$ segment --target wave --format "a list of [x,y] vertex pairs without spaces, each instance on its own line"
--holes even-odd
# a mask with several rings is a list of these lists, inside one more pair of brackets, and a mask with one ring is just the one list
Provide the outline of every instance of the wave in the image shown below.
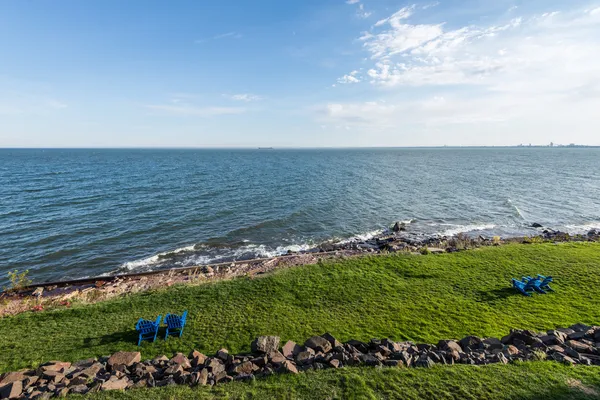
[[457,235],[461,233],[469,233],[479,231],[491,230],[497,228],[497,224],[471,224],[465,225],[443,224],[438,224],[441,226],[452,226],[452,227],[437,233],[441,236],[453,236]]
[[592,230],[597,229],[595,230],[600,230],[600,221],[596,221],[594,222],[578,225],[574,224],[570,225],[565,225],[564,227],[567,232],[571,234],[585,234]]

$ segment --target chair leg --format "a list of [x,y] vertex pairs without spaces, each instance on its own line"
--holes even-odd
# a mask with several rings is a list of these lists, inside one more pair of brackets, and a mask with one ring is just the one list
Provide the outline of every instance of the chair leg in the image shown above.
[[166,331],[165,337],[165,341],[166,341],[169,335],[169,328],[167,328]]

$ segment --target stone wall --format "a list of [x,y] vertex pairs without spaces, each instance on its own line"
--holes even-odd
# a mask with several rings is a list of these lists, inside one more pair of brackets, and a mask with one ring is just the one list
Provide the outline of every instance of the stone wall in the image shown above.
[[54,361],[45,364],[36,369],[5,373],[0,380],[0,399],[43,399],[75,393],[82,394],[103,390],[121,390],[146,387],[158,387],[172,385],[211,385],[256,379],[278,373],[297,373],[312,369],[316,370],[349,366],[427,368],[437,365],[451,365],[456,364],[481,365],[519,361],[533,361],[550,360],[572,365],[600,366],[600,327],[577,324],[567,328],[563,328],[541,333],[524,330],[514,330],[502,339],[469,336],[459,340],[440,340],[437,345],[374,339],[367,343],[355,340],[341,343],[329,334],[309,338],[303,345],[289,341],[282,345],[278,336],[265,336],[257,338],[251,345],[252,353],[232,355],[225,348],[210,357],[196,351],[191,352],[188,356],[179,353],[170,358],[164,356],[142,362],[140,352],[118,352],[109,357],[85,360],[74,363]]

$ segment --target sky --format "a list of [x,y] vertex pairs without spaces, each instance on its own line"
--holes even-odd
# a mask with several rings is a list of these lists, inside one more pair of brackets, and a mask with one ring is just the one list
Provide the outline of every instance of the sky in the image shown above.
[[4,0],[0,2],[0,147],[337,147],[549,144],[600,144],[600,1],[512,0],[449,0],[414,2],[387,0],[223,0],[214,2],[189,0]]

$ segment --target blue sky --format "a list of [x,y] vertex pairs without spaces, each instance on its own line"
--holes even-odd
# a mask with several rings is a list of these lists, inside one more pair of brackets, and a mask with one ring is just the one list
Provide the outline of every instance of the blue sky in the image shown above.
[[7,0],[0,2],[0,147],[273,146],[284,147],[357,146],[502,145],[525,143],[583,143],[600,145],[597,114],[600,109],[600,1],[477,0],[409,2],[385,0],[221,1],[217,2],[133,0],[75,0],[37,1]]

